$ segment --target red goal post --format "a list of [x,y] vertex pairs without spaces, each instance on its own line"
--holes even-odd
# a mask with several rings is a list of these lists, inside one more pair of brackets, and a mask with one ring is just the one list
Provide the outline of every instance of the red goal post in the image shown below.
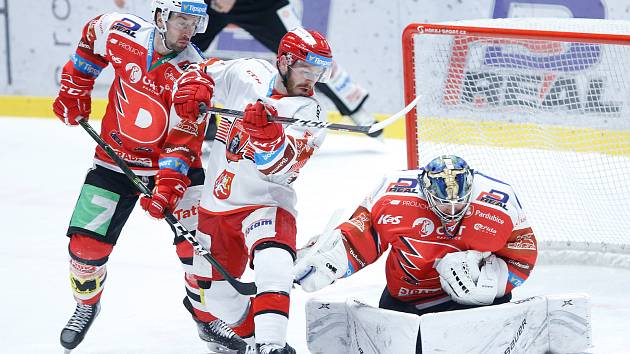
[[581,19],[499,19],[463,21],[443,24],[409,24],[402,35],[405,103],[420,97],[418,105],[406,115],[406,131],[408,168],[417,168],[442,153],[455,153],[466,159],[472,167],[513,185],[539,239],[545,260],[564,262],[571,260],[630,266],[630,109],[630,27],[630,22]]

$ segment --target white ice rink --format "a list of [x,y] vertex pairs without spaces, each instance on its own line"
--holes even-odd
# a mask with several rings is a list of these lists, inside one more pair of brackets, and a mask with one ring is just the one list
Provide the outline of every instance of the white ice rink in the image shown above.
[[[62,353],[58,335],[76,306],[69,288],[66,229],[86,171],[90,167],[95,144],[81,128],[67,128],[57,120],[0,118],[0,217],[2,221],[0,256],[0,353]],[[103,354],[108,353],[158,354],[207,353],[206,347],[197,336],[195,325],[181,303],[184,293],[182,272],[171,244],[172,234],[166,222],[151,219],[138,208],[131,217],[108,263],[108,279],[102,300],[102,311],[84,341],[73,353]],[[321,151],[304,169],[296,184],[298,191],[298,245],[302,245],[311,236],[321,231],[333,210],[342,207],[352,209],[377,182],[384,171],[405,168],[404,141],[390,140],[382,145],[363,137],[330,134]],[[630,353],[630,270],[587,266],[542,266],[536,268],[528,281],[514,292],[516,299],[532,295],[571,292],[585,292],[591,294],[594,347],[592,353]],[[341,298],[352,296],[376,305],[384,285],[383,261],[367,269],[320,292],[315,296]],[[305,340],[304,303],[311,295],[297,289],[293,292],[288,341],[300,353],[308,353]]]

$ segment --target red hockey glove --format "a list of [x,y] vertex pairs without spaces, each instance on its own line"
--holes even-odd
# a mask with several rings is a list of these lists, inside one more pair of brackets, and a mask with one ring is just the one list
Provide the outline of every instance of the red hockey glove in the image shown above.
[[177,82],[177,88],[173,98],[173,103],[176,112],[181,118],[196,121],[200,113],[199,108],[199,103],[205,103],[209,108],[213,92],[214,86],[214,82],[211,77],[202,71],[197,70],[184,73]]
[[61,85],[59,93],[53,104],[53,110],[56,116],[67,125],[78,125],[77,117],[81,117],[87,120],[91,112],[91,93],[94,83],[94,79],[89,79],[63,73],[60,82]]
[[165,210],[173,211],[181,199],[187,188],[190,183],[190,179],[186,176],[178,172],[168,169],[164,169],[159,171],[155,177],[155,186],[152,197],[143,196],[140,201],[141,207],[153,217],[158,218],[163,218]]
[[277,117],[277,112],[275,108],[269,104],[265,104],[261,101],[258,101],[254,104],[248,104],[244,111],[243,122],[243,127],[250,137],[252,142],[255,146],[264,150],[273,150],[275,146],[283,141],[284,133],[284,129],[280,123],[272,122],[269,121],[268,116]]

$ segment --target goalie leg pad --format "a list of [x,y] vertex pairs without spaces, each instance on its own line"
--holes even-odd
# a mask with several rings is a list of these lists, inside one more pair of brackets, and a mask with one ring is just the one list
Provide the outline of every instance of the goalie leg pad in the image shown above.
[[[441,353],[498,353],[511,354],[548,353],[571,353],[582,352],[591,347],[591,328],[588,296],[581,294],[539,296],[499,305],[486,306],[470,309],[427,314],[420,316],[375,308],[349,298],[346,302],[311,299],[306,303],[307,345],[312,353],[340,354],[350,353],[379,354],[410,353],[436,354]],[[416,350],[416,343],[421,337],[421,351]]]
[[313,353],[338,354],[354,353],[375,354],[414,353],[416,349],[417,338],[420,319],[417,315],[381,309],[370,306],[352,298],[345,301],[328,301],[320,299],[310,299],[306,305],[307,343],[309,350]]
[[[499,305],[487,306],[470,309],[421,315],[420,329],[422,340],[422,353],[466,352],[483,353],[503,353],[507,354],[524,353],[565,353],[582,352],[590,346],[590,318],[586,316],[588,312],[588,298],[584,295],[560,295],[556,296],[538,296]],[[559,308],[566,301],[573,304],[566,309]]]

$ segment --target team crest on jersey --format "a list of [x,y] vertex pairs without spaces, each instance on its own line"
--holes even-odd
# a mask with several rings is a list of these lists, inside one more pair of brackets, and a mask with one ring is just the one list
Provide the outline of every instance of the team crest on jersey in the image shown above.
[[435,225],[432,220],[429,219],[424,217],[420,217],[415,220],[412,225],[412,229],[418,228],[418,230],[420,237],[426,237],[430,235],[434,232],[435,228]]
[[349,220],[347,222],[355,226],[360,232],[364,232],[368,223],[370,219],[366,211],[363,211]]
[[128,63],[125,67],[125,71],[128,73],[129,77],[129,81],[132,83],[136,83],[140,81],[142,77],[142,70],[138,64],[134,63]]
[[245,148],[247,144],[249,136],[242,130],[242,124],[241,120],[237,120],[235,119],[232,123],[229,130],[228,134],[228,138],[226,142],[226,157],[228,161],[236,162],[243,159]]
[[213,193],[218,199],[225,200],[230,196],[231,192],[231,187],[235,174],[231,173],[225,170],[217,177],[214,184]]
[[482,202],[500,207],[505,210],[507,210],[506,204],[509,199],[509,195],[507,193],[494,189],[489,192],[482,192],[477,199],[477,200]]
[[528,233],[526,234],[517,236],[515,241],[507,243],[507,248],[511,249],[530,250],[537,250],[535,239],[534,241],[532,233]]

